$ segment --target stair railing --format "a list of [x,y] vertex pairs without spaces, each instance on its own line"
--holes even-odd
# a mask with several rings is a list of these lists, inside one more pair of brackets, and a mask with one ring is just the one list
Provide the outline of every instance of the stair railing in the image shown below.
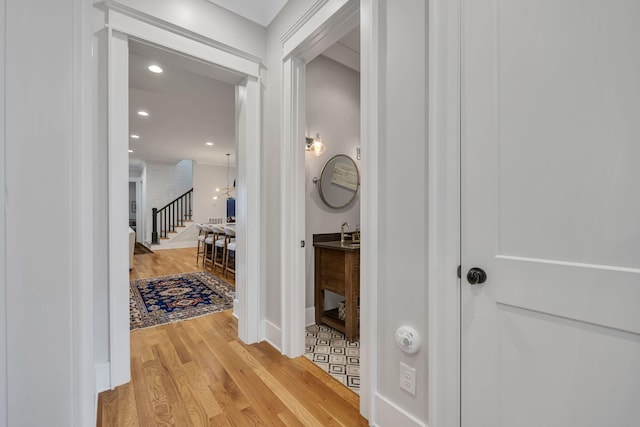
[[192,219],[192,200],[193,188],[192,188],[177,198],[160,209],[152,208],[152,244],[159,244],[159,238],[167,238],[169,232],[175,232],[176,227],[184,226],[184,222]]

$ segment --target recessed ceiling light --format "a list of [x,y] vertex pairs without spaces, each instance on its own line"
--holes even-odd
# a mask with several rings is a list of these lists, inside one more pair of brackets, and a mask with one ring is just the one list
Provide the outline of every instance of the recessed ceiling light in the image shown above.
[[205,145],[209,146],[213,146],[214,144],[214,143],[209,141],[205,143],[207,144]]
[[140,136],[136,134],[132,134],[131,137],[133,139],[139,139],[140,137]]
[[130,149],[128,151],[129,153],[133,153],[134,151]]
[[141,110],[139,112],[138,110],[138,115],[146,117],[147,116],[149,116],[149,113],[145,111]]
[[154,73],[162,73],[163,71],[163,69],[157,65],[153,64],[148,67],[149,71],[153,72]]

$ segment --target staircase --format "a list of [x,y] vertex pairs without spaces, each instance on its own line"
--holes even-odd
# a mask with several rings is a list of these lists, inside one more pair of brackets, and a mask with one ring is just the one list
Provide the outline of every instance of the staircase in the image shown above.
[[167,238],[163,238],[159,239],[159,244],[152,244],[151,249],[155,251],[165,249],[172,249],[192,247],[196,247],[197,245],[198,230],[195,223],[186,220],[184,227],[176,227],[176,232],[169,232]]
[[160,209],[152,208],[152,244],[166,246],[166,244],[172,241],[179,240],[178,237],[184,235],[187,230],[193,228],[192,216],[193,188],[192,188]]

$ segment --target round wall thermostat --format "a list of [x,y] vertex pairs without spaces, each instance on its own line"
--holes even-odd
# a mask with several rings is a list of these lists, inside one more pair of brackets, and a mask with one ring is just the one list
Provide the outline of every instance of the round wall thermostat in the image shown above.
[[416,330],[409,326],[402,326],[397,329],[395,336],[398,346],[406,353],[411,354],[416,353],[419,349],[421,344],[421,340],[419,335]]

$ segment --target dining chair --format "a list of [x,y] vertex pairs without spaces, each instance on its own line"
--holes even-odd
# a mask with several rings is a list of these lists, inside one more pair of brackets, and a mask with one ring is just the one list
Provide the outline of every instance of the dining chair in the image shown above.
[[196,264],[198,264],[201,256],[202,258],[202,262],[204,267],[206,248],[205,240],[207,236],[207,231],[203,225],[196,223],[196,226],[198,230],[197,243],[198,243],[197,250]]
[[212,248],[213,251],[211,259],[211,268],[212,272],[215,272],[216,267],[220,267],[223,274],[224,272],[224,263],[226,244],[226,239],[224,227],[217,225],[212,225],[212,229],[214,230],[216,236]]
[[[236,232],[235,228],[229,227],[224,227],[225,235],[225,239],[227,243],[225,248],[224,271],[225,276],[227,272],[232,272],[235,276],[235,257],[236,243],[235,238]],[[233,264],[229,263],[229,258],[233,258]]]
[[213,253],[213,246],[217,238],[216,231],[211,224],[201,224],[205,231],[204,248],[203,264],[203,268],[206,268],[206,264],[211,261],[210,255]]

